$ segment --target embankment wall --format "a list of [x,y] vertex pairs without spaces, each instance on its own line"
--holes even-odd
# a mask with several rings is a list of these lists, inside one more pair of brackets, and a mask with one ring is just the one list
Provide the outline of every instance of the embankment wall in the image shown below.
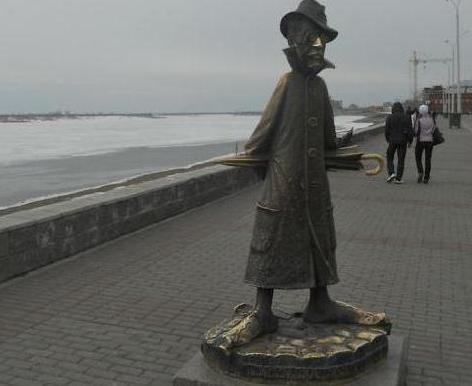
[[0,217],[0,282],[4,281],[60,260],[119,237],[202,205],[256,183],[259,179],[252,168],[236,168],[220,166],[212,166],[207,168],[171,176],[157,180],[120,188],[101,194],[96,194],[33,209],[21,211]]

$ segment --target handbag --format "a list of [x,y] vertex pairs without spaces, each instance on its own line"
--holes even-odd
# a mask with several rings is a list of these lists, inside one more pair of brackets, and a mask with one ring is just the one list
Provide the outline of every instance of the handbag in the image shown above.
[[442,133],[437,126],[435,129],[433,132],[433,143],[432,141],[433,146],[435,146],[443,143],[444,141],[445,143],[445,139]]

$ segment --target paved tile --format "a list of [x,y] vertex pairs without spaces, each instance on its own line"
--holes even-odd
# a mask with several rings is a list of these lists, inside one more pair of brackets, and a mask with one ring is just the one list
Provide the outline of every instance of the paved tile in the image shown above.
[[[202,332],[230,314],[234,304],[253,301],[254,290],[242,283],[255,205],[260,187],[255,187],[87,252],[76,257],[0,286],[0,385],[171,385],[172,376],[198,349]],[[431,185],[417,185],[412,152],[407,155],[406,185],[387,185],[382,177],[366,177],[360,172],[334,172],[330,174],[338,236],[338,260],[341,283],[330,290],[336,298],[377,310],[386,310],[393,317],[394,330],[409,336],[408,385],[468,385],[472,376],[472,159],[472,132],[468,130],[454,131],[443,129],[447,142],[434,150]],[[307,298],[307,291],[278,291],[276,295],[276,306],[287,311],[301,310]],[[382,136],[366,140],[363,146],[372,151],[386,151]]]

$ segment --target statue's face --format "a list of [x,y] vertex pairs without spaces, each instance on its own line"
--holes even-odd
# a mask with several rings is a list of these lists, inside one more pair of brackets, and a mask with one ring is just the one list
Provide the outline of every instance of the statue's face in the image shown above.
[[295,48],[300,62],[306,68],[319,72],[324,68],[325,64],[324,56],[326,44],[326,38],[322,30],[312,23],[304,18],[295,18],[289,22],[288,42],[291,47]]

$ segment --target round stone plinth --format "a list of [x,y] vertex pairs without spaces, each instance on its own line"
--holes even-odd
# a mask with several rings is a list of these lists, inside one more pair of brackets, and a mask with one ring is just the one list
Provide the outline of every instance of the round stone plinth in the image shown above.
[[356,376],[362,372],[370,365],[386,357],[388,349],[388,343],[387,332],[381,328],[358,325],[332,324],[308,324],[298,317],[279,320],[279,329],[274,333],[265,335],[255,339],[245,345],[228,350],[224,350],[216,344],[218,335],[225,332],[225,322],[207,332],[202,345],[202,352],[208,364],[230,375],[257,381],[326,381],[337,380]]

